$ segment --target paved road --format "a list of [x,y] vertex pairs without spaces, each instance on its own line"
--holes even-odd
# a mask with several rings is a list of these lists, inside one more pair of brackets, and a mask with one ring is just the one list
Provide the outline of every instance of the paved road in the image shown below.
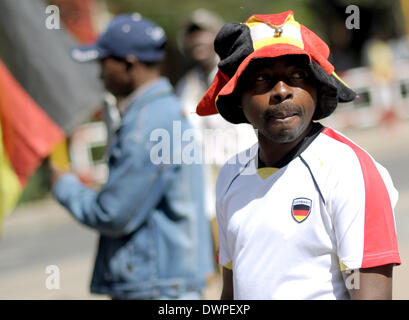
[[[0,244],[0,299],[106,299],[106,296],[91,295],[88,288],[97,239],[96,234],[91,230],[76,223],[53,199],[49,198],[44,200],[20,207],[6,219]],[[364,131],[357,130],[346,132],[348,136],[365,148],[381,163],[389,169],[396,186],[400,192],[400,198],[396,211],[396,218],[400,250],[403,264],[394,270],[394,299],[409,299],[409,171],[407,167],[409,163],[409,121],[391,129],[368,129]],[[220,282],[217,278],[208,289],[205,294],[205,299],[218,299],[220,295]],[[60,283],[52,282],[55,286],[59,284],[59,289],[46,289],[50,282],[50,276],[55,278],[56,272],[46,273],[46,267],[53,265],[58,266]]]
[[[94,299],[99,297],[88,295],[88,285],[91,269],[91,265],[97,238],[95,233],[77,223],[52,199],[47,199],[38,202],[20,207],[7,219],[3,229],[4,234],[0,243],[0,299]],[[46,268],[51,265],[59,266],[60,280],[59,285],[60,289],[47,289],[46,282],[48,276],[56,276],[56,272],[46,273]]]

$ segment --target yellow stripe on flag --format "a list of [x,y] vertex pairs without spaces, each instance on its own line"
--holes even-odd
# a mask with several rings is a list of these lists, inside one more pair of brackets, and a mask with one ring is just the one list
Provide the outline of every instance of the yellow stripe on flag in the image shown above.
[[[287,19],[285,23],[280,26],[274,26],[263,22],[254,17],[245,24],[249,27],[254,50],[257,50],[268,45],[279,44],[289,44],[295,46],[299,48],[304,49],[304,44],[302,38],[301,31],[301,27],[299,23],[292,19]],[[281,33],[277,37],[277,28],[281,28]]]
[[303,43],[296,39],[295,39],[288,37],[280,37],[276,38],[272,37],[273,38],[269,38],[258,41],[253,43],[253,46],[254,50],[257,50],[264,47],[268,45],[279,44],[287,44],[295,46],[301,49],[305,49]]
[[55,147],[50,155],[49,159],[51,164],[57,169],[61,170],[62,171],[69,171],[70,169],[70,165],[66,140],[64,140],[61,142]]
[[4,218],[12,211],[16,204],[23,190],[19,180],[16,174],[11,166],[3,145],[3,137],[1,123],[1,118],[0,121],[0,233]]
[[294,218],[299,222],[300,222],[307,218],[307,216],[295,215],[293,215]]

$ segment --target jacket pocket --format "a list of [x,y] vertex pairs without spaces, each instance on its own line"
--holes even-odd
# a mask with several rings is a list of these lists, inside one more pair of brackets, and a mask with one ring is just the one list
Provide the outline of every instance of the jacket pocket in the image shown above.
[[123,242],[111,259],[111,273],[121,282],[129,283],[150,281],[154,279],[155,275],[155,242],[148,222],[143,224],[143,225],[130,235],[121,239]]

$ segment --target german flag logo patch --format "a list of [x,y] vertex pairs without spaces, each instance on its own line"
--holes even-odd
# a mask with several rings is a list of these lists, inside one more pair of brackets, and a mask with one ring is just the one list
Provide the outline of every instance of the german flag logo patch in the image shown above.
[[312,204],[312,200],[311,200],[307,198],[297,198],[293,200],[291,210],[292,217],[299,223],[303,222],[309,215],[311,211]]

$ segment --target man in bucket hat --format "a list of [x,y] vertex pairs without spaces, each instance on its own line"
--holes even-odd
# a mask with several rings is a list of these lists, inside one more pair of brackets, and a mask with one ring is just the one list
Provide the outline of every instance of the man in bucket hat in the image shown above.
[[[396,235],[393,209],[397,201],[398,194],[387,171],[360,147],[338,132],[315,121],[331,115],[338,103],[352,101],[356,95],[336,74],[328,58],[330,49],[317,35],[295,20],[293,12],[287,11],[279,14],[253,15],[244,23],[227,23],[220,31],[215,40],[215,50],[220,57],[218,72],[211,86],[197,106],[197,113],[203,116],[218,113],[226,120],[233,123],[250,122],[256,131],[259,143],[228,161],[221,169],[216,186],[216,202],[219,231],[219,244],[218,261],[223,267],[223,299],[387,299],[392,297],[392,268],[400,263]],[[241,160],[244,153],[249,158],[244,164]]]
[[100,237],[90,291],[99,294],[105,294],[115,299],[200,299],[208,275],[213,269],[211,240],[209,224],[204,212],[202,167],[198,164],[189,165],[175,161],[171,163],[158,161],[152,158],[152,152],[158,141],[151,138],[153,132],[160,131],[169,134],[169,140],[162,139],[162,145],[169,141],[169,154],[180,155],[185,145],[184,140],[179,147],[173,133],[174,124],[183,131],[192,127],[181,113],[182,108],[169,81],[160,75],[159,63],[164,59],[166,37],[163,29],[137,13],[119,15],[113,19],[95,44],[72,50],[72,57],[81,62],[98,59],[101,64],[103,80],[106,88],[117,98],[121,120],[108,154],[109,177],[106,183],[98,192],[83,185],[74,174],[55,172],[53,192],[58,201],[67,208],[75,219],[98,232]]

